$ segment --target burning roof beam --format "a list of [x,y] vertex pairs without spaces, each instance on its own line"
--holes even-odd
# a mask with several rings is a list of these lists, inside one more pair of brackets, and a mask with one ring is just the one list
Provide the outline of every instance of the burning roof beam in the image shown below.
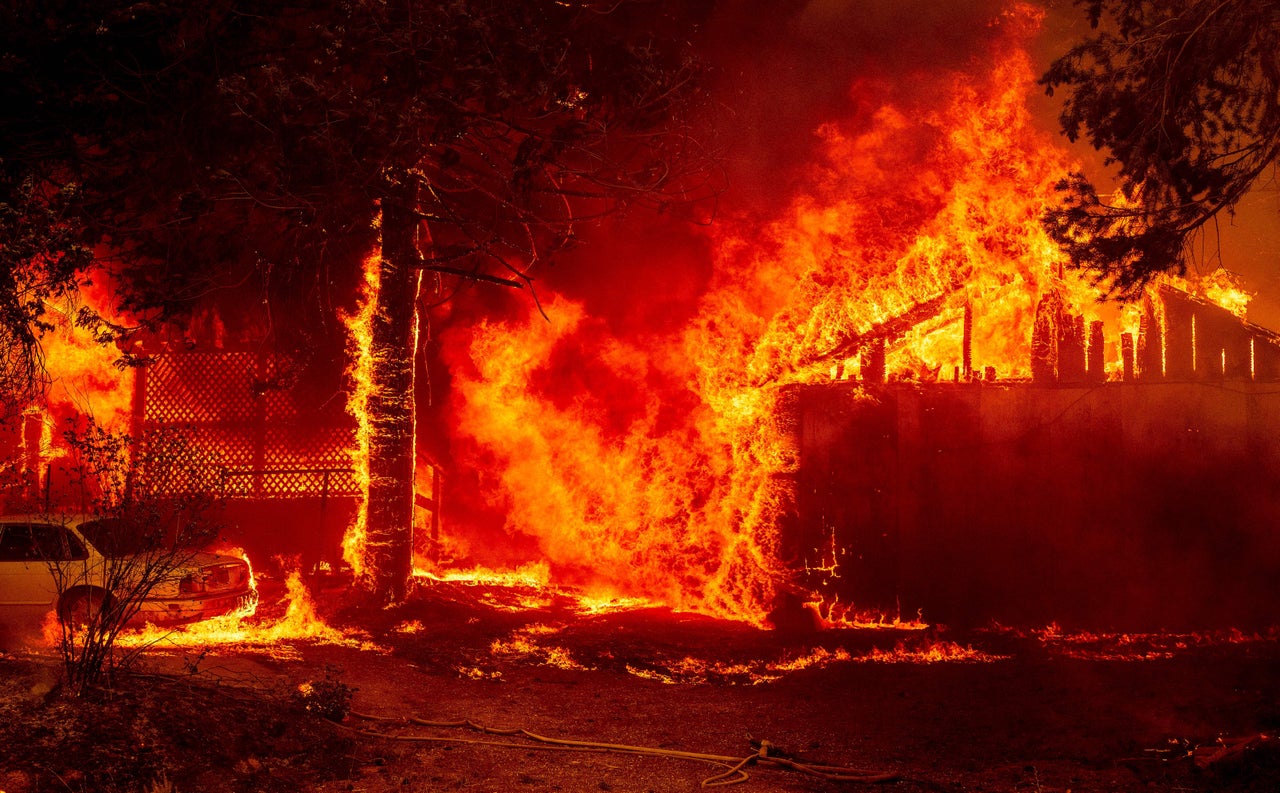
[[960,289],[961,283],[953,282],[950,288],[927,300],[913,304],[908,310],[873,325],[863,332],[852,332],[846,335],[840,343],[829,351],[812,355],[801,362],[805,365],[813,364],[825,360],[842,360],[853,356],[857,351],[865,346],[879,341],[890,342],[910,331],[913,328],[940,315],[947,307],[951,297]]

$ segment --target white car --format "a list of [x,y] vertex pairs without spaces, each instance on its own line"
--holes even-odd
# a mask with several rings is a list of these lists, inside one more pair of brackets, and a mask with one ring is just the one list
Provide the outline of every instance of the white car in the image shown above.
[[[53,609],[63,621],[82,622],[102,605],[125,594],[111,589],[124,589],[149,565],[163,573],[143,599],[133,622],[161,624],[187,623],[233,613],[251,613],[258,598],[247,561],[236,557],[195,550],[170,552],[157,563],[155,550],[130,547],[136,532],[120,531],[120,521],[89,516],[0,516],[0,623],[7,615],[19,617],[46,614]],[[59,592],[58,577],[62,577],[63,592]]]

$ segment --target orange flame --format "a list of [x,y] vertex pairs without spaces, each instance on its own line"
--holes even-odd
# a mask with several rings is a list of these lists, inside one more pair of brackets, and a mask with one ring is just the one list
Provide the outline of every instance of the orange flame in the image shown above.
[[[76,304],[46,305],[53,328],[42,337],[41,341],[50,382],[48,400],[51,408],[60,413],[74,413],[93,416],[101,427],[117,431],[127,429],[131,410],[132,390],[132,376],[114,365],[121,354],[114,344],[101,344],[90,330],[75,324]],[[109,297],[101,291],[85,284],[78,294],[78,303],[95,310],[104,316],[111,317]]]
[[293,571],[286,578],[285,613],[276,620],[259,624],[250,619],[250,615],[230,615],[175,628],[151,625],[121,633],[116,644],[123,648],[204,648],[220,646],[234,646],[239,649],[258,648],[271,653],[287,652],[279,643],[289,641],[307,641],[368,649],[374,646],[357,634],[336,629],[327,624],[316,612],[315,605],[299,571]]
[[[788,387],[874,373],[862,365],[865,352],[882,343],[887,379],[934,382],[973,372],[1005,379],[1031,376],[1030,342],[1040,300],[1052,298],[1086,323],[1104,322],[1103,371],[1120,376],[1120,330],[1136,331],[1138,314],[1096,302],[1097,290],[1073,268],[1046,234],[1040,218],[1057,199],[1055,186],[1072,169],[1066,153],[1032,122],[1026,103],[1035,81],[1025,44],[1043,14],[1028,6],[1016,6],[987,68],[945,78],[949,99],[927,114],[885,102],[867,117],[820,126],[821,151],[803,193],[792,197],[771,223],[725,222],[716,231],[715,272],[694,320],[682,329],[621,338],[580,303],[553,294],[542,301],[548,317],[480,324],[469,336],[467,370],[455,373],[457,435],[474,450],[474,465],[493,472],[486,497],[506,517],[506,529],[533,538],[560,582],[759,624],[787,577],[779,558],[779,520],[791,508],[798,440],[784,421]],[[923,620],[861,616],[847,607],[827,623],[924,628]],[[834,561],[822,571],[838,577]]]
[[962,646],[954,642],[942,641],[920,648],[912,648],[903,643],[898,643],[892,651],[884,651],[877,648],[855,659],[861,662],[934,664],[939,663],[987,663],[1005,659],[1009,656],[992,655],[975,649],[970,646]]
[[[510,528],[534,537],[559,571],[586,585],[758,624],[784,577],[778,558],[778,517],[787,507],[788,477],[796,468],[795,441],[780,421],[779,401],[786,385],[829,380],[834,370],[857,368],[857,348],[850,340],[887,333],[889,370],[907,378],[934,379],[961,362],[961,316],[968,305],[978,318],[971,346],[974,360],[996,366],[1001,377],[1027,375],[1026,345],[1038,296],[1048,289],[1065,292],[1070,301],[1086,287],[1070,274],[1038,222],[1068,164],[1064,155],[1032,127],[1024,102],[1033,82],[1027,56],[1014,49],[983,79],[955,76],[950,104],[921,121],[886,103],[867,127],[853,131],[833,122],[820,128],[825,157],[814,169],[810,190],[761,233],[752,226],[720,237],[717,273],[697,320],[681,332],[628,341],[612,337],[580,304],[555,296],[544,302],[550,323],[534,316],[523,322],[483,325],[473,334],[469,353],[476,373],[454,379],[462,398],[456,424],[499,465],[492,499],[504,509]],[[581,350],[630,391],[625,421],[589,393],[565,400],[546,395],[547,361],[567,360],[566,350]],[[679,417],[652,383],[696,405]],[[907,161],[911,141],[932,140],[927,159]],[[884,330],[905,317],[917,319],[895,335]]]
[[1246,633],[1236,628],[1197,632],[1124,633],[1120,632],[1067,631],[1055,622],[1043,628],[1027,632],[1012,632],[1016,635],[1028,636],[1065,657],[1094,661],[1139,661],[1171,658],[1192,649],[1253,643],[1274,642],[1280,635],[1280,628],[1275,627],[1263,632]]
[[549,666],[572,671],[589,671],[588,667],[584,666],[574,659],[571,651],[561,646],[539,644],[534,637],[557,633],[557,629],[546,625],[532,625],[515,632],[506,640],[494,640],[490,646],[490,652],[497,656],[525,658],[544,666]]
[[[373,386],[374,355],[372,349],[371,325],[378,301],[381,258],[375,254],[365,259],[363,271],[364,277],[360,298],[355,311],[342,319],[349,333],[348,346],[350,361],[347,372],[353,384],[347,403],[347,410],[357,423],[353,446],[349,449],[351,463],[362,493],[366,493],[369,479],[369,462],[370,420],[367,405]],[[355,519],[345,532],[342,545],[343,558],[357,577],[363,576],[365,569],[365,547],[367,536],[367,503],[362,499],[357,508]]]

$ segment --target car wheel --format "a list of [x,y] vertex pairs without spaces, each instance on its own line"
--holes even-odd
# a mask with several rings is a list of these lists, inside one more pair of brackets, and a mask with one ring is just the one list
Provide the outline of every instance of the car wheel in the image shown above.
[[97,620],[106,603],[106,594],[99,590],[84,590],[71,595],[62,606],[60,610],[60,615],[64,623],[78,630],[83,629]]

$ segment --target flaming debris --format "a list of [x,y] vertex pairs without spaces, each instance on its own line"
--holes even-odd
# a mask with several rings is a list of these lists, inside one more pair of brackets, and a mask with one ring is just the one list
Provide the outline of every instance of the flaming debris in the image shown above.
[[569,649],[556,645],[546,645],[538,643],[536,637],[557,633],[558,629],[543,625],[533,625],[517,631],[508,640],[494,640],[490,646],[491,653],[497,657],[519,658],[528,659],[540,665],[575,671],[588,671],[590,668],[578,663]]
[[1141,661],[1171,658],[1190,650],[1227,645],[1273,642],[1280,638],[1280,629],[1273,628],[1265,632],[1247,633],[1235,628],[1214,631],[1158,633],[1133,633],[1084,631],[1074,632],[1065,630],[1055,622],[1042,628],[1028,632],[1013,632],[1018,635],[1033,638],[1044,646],[1066,657],[1094,661]]

